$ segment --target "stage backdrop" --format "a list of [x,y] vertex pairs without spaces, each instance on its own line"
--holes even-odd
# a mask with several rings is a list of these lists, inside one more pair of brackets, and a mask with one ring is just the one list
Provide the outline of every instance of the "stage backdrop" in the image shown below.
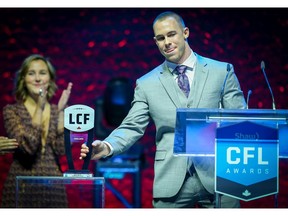
[[[210,57],[233,64],[245,95],[251,89],[253,93],[250,98],[249,107],[271,109],[272,103],[269,91],[263,75],[260,69],[260,63],[263,59],[266,64],[266,72],[274,93],[277,109],[288,109],[287,93],[288,89],[288,41],[288,26],[287,9],[248,8],[152,8],[34,8],[2,8],[0,26],[0,83],[0,102],[1,110],[6,104],[15,102],[12,94],[15,71],[19,68],[24,58],[33,53],[42,54],[50,58],[57,70],[57,82],[60,91],[66,87],[68,82],[73,82],[73,89],[69,105],[82,104],[95,108],[95,100],[103,94],[107,82],[111,79],[117,77],[126,77],[134,81],[164,61],[153,40],[152,22],[159,13],[168,10],[172,10],[182,15],[190,31],[189,41],[193,50],[201,55]],[[154,128],[152,124],[140,142],[143,146],[146,160],[146,166],[142,174],[142,208],[151,208],[153,175],[154,145]],[[280,160],[279,207],[288,207],[288,168],[286,160]],[[0,156],[0,194],[2,194],[3,185],[12,159],[12,155]],[[113,180],[113,184],[118,187],[127,199],[131,201],[131,178],[126,180]],[[264,198],[249,202],[242,202],[243,207],[273,207],[273,196]],[[123,207],[123,203],[116,199],[110,191],[106,191],[106,208]],[[66,159],[61,158],[63,171],[67,170]],[[58,101],[61,91],[57,92],[54,102]],[[0,134],[5,135],[2,122],[0,128]],[[78,149],[72,151],[78,156]],[[91,163],[90,167],[92,171],[95,165]],[[3,122],[2,111],[0,119]]]

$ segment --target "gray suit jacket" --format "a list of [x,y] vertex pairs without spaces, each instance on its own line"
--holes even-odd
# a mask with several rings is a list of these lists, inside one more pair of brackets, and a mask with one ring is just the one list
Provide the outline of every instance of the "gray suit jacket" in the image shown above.
[[[153,189],[153,198],[168,197],[172,197],[178,192],[182,185],[187,171],[187,157],[180,157],[173,156],[174,134],[177,108],[218,108],[218,104],[222,87],[227,71],[227,63],[217,61],[197,55],[197,63],[194,78],[188,99],[184,95],[177,85],[165,62],[154,69],[137,80],[132,107],[128,114],[120,126],[111,133],[105,140],[111,144],[114,150],[114,155],[122,153],[134,144],[138,139],[142,137],[151,118],[156,125],[156,150],[154,167],[155,173]],[[232,66],[231,71],[226,83],[225,92],[223,99],[223,104],[224,108],[244,108],[246,104],[239,83]],[[203,185],[210,193],[214,193],[214,158],[198,157],[200,158],[193,158],[193,162],[198,175]]]

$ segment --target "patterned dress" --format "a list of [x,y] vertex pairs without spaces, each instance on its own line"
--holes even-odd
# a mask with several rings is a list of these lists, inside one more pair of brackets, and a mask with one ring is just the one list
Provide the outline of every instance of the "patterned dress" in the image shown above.
[[[12,163],[3,189],[2,198],[2,207],[16,207],[16,176],[63,176],[57,156],[65,154],[64,139],[64,133],[58,134],[57,130],[58,114],[56,105],[51,105],[49,128],[45,146],[42,148],[41,139],[42,127],[38,126],[36,127],[32,125],[32,120],[31,116],[23,103],[18,103],[11,105],[6,105],[3,109],[3,113],[4,125],[7,133],[10,138],[16,138],[19,144],[19,147],[14,154],[13,163]],[[56,187],[47,185],[36,185],[34,189],[28,185],[22,185],[18,195],[23,198],[20,203],[20,198],[17,207],[35,207],[48,208],[46,207],[60,208],[67,207],[67,199],[65,189],[63,185],[57,185]],[[23,197],[25,192],[25,197]]]

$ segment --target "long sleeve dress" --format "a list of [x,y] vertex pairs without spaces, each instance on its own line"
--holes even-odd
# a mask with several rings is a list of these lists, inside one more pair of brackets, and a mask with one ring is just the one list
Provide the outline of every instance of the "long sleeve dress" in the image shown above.
[[[58,116],[57,106],[53,104],[51,106],[49,123],[46,144],[42,146],[41,135],[43,131],[42,126],[33,126],[31,116],[23,103],[18,103],[7,105],[3,108],[3,114],[4,124],[7,134],[11,138],[16,138],[19,144],[19,147],[14,154],[13,161],[10,168],[9,173],[5,182],[2,195],[2,207],[16,207],[15,191],[16,189],[16,176],[63,176],[59,162],[58,156],[65,154],[64,137],[64,133],[58,134],[57,130]],[[60,208],[67,207],[67,198],[64,186],[60,185],[52,189],[46,186],[40,186],[34,189],[29,189],[27,184],[26,191],[19,191],[20,195],[25,192],[25,196],[30,198],[18,203],[18,207],[47,207]],[[24,186],[21,190],[25,190]]]

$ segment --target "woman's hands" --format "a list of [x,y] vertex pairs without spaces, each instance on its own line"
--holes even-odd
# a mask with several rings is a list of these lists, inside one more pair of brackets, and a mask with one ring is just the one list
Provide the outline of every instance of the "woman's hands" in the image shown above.
[[2,136],[0,136],[0,154],[3,153],[1,154],[8,153],[13,153],[14,151],[18,146],[18,141],[17,143],[16,139],[10,139],[6,137]]
[[63,91],[58,103],[58,114],[59,112],[58,121],[58,132],[61,133],[64,131],[64,109],[66,108],[68,101],[70,97],[71,91],[73,84],[70,82],[69,81],[67,88],[68,89],[63,90]]
[[67,88],[68,89],[63,90],[63,91],[58,103],[58,110],[59,112],[63,111],[66,107],[71,93],[71,91],[73,84],[70,82],[69,81]]

